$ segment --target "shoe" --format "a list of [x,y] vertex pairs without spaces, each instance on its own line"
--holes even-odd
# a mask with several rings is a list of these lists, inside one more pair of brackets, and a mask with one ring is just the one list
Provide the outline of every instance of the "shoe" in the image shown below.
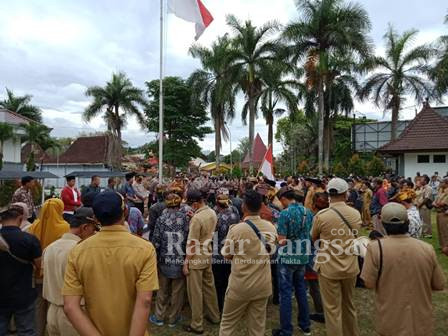
[[171,328],[175,328],[178,323],[182,320],[182,317],[179,315],[175,320],[174,322],[170,323],[168,323],[168,327]]
[[323,314],[319,314],[317,313],[315,314],[310,314],[310,320],[311,320],[318,323],[325,323],[325,318]]
[[191,326],[187,325],[185,327],[184,325],[184,330],[187,332],[196,334],[200,334],[199,335],[204,333],[204,331],[200,331],[192,328]]
[[163,320],[159,320],[156,316],[155,314],[154,314],[149,317],[149,322],[150,322],[155,325],[160,327],[164,325],[164,321]]
[[272,332],[272,336],[283,336],[283,334],[281,330],[282,329],[273,329]]
[[303,329],[299,327],[299,329],[303,334],[305,336],[311,336],[311,332],[310,328],[304,329]]

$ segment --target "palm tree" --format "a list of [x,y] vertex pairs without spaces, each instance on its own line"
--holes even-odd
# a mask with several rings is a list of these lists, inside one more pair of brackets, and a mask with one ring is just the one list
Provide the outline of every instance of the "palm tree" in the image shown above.
[[[297,102],[298,103],[297,93],[293,90],[304,90],[304,86],[296,80],[287,78],[287,75],[295,73],[296,78],[302,76],[298,73],[299,69],[290,67],[288,64],[276,60],[268,62],[260,69],[261,89],[257,95],[255,104],[256,106],[261,102],[260,108],[267,125],[268,125],[268,146],[273,145],[273,132],[274,116],[280,116],[287,111],[283,108],[277,107],[280,102],[284,103],[291,114],[298,110]],[[243,121],[246,121],[249,105],[246,101],[242,115]]]
[[109,130],[117,137],[120,144],[122,140],[122,129],[126,123],[126,118],[130,115],[135,116],[142,127],[145,127],[145,119],[139,107],[146,107],[146,101],[144,97],[144,91],[134,86],[125,73],[120,72],[112,74],[112,79],[106,83],[106,87],[94,86],[87,89],[86,95],[93,98],[92,102],[85,110],[83,114],[84,119],[88,121],[102,113],[104,113],[103,117]]
[[7,87],[6,90],[7,95],[6,99],[0,102],[0,107],[16,113],[28,118],[34,121],[38,122],[42,122],[41,110],[37,107],[31,104],[32,95],[17,96],[10,90]]
[[50,136],[51,128],[39,123],[31,122],[27,124],[24,123],[19,126],[24,130],[25,134],[24,139],[23,137],[24,142],[30,144],[30,153],[27,162],[27,170],[29,171],[34,170],[35,156],[34,158],[36,145],[43,146],[50,142]]
[[433,86],[427,77],[429,70],[428,62],[434,54],[434,50],[426,45],[422,45],[412,48],[411,47],[415,37],[418,32],[415,30],[406,31],[400,35],[390,26],[384,37],[386,41],[386,47],[385,56],[376,56],[369,59],[362,67],[367,71],[373,72],[364,82],[359,92],[359,96],[362,101],[368,98],[372,98],[376,105],[392,111],[391,122],[391,140],[396,139],[397,133],[397,123],[399,116],[400,109],[407,95],[413,95],[417,102],[423,102],[426,98],[434,96]]
[[351,3],[346,3],[342,0],[297,0],[297,8],[301,16],[299,20],[286,26],[282,35],[285,41],[289,43],[287,50],[294,64],[305,59],[305,67],[311,65],[317,69],[316,76],[313,80],[312,86],[317,88],[319,123],[319,141],[318,160],[319,174],[323,173],[324,151],[324,121],[325,99],[324,95],[325,85],[325,79],[327,75],[329,54],[338,52],[343,53],[351,51],[355,57],[363,58],[370,54],[371,45],[367,35],[371,27],[370,21],[367,13],[359,4]]
[[276,30],[277,24],[273,22],[267,23],[259,27],[254,26],[251,21],[241,22],[234,15],[227,15],[227,23],[236,35],[232,38],[233,51],[230,70],[233,78],[238,87],[245,95],[248,103],[249,125],[249,140],[250,150],[249,152],[250,166],[251,173],[253,169],[253,155],[252,151],[255,129],[255,119],[257,115],[257,96],[259,96],[262,86],[261,74],[262,68],[266,66],[266,61],[274,59],[274,52],[279,46],[279,45],[267,39]]
[[225,34],[212,44],[211,48],[207,48],[195,45],[190,48],[190,54],[195,58],[199,58],[202,65],[202,70],[197,70],[193,72],[188,80],[187,84],[191,86],[194,95],[206,106],[210,106],[210,113],[213,121],[215,132],[215,156],[218,169],[220,162],[220,153],[222,146],[222,139],[229,141],[229,135],[225,122],[233,119],[235,114],[235,97],[234,86],[229,75],[229,66],[232,54],[231,41]]
[[0,122],[0,171],[3,167],[3,150],[4,142],[5,142],[10,139],[13,138],[14,132],[13,126],[9,124],[2,122]]
[[[436,81],[436,88],[441,96],[448,91],[448,35],[444,35],[439,38],[438,45],[438,52],[436,64],[431,74],[431,78]],[[445,17],[445,23],[448,24],[448,13]]]

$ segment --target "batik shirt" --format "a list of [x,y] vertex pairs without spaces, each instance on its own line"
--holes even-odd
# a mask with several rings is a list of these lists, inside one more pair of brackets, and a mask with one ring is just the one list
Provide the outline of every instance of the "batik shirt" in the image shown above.
[[416,207],[417,206],[413,206],[407,210],[409,222],[409,227],[408,231],[411,237],[416,238],[420,238],[422,234],[422,228],[423,224],[421,219],[420,214]]
[[167,208],[163,210],[162,214],[157,220],[152,238],[152,242],[156,249],[158,261],[158,266],[163,275],[169,278],[178,278],[182,277],[182,269],[185,256],[186,242],[188,237],[189,221],[189,217],[181,210],[177,208]]
[[32,196],[30,191],[28,191],[22,186],[14,192],[11,203],[14,203],[21,202],[26,204],[28,209],[29,216],[31,217],[34,211],[34,204]]
[[[217,223],[214,238],[214,242],[218,242],[217,246],[218,247],[214,246],[213,251],[213,263],[222,263],[224,259],[221,254],[221,250],[224,244],[224,240],[226,239],[229,229],[231,225],[239,223],[240,218],[236,209],[232,207],[227,208],[219,211],[215,210],[217,214]],[[230,260],[228,263],[231,264]]]
[[278,253],[280,263],[292,265],[305,265],[309,263],[309,257],[312,251],[307,248],[311,246],[311,239],[310,235],[313,218],[312,212],[304,207],[303,205],[294,202],[289,205],[287,209],[281,211],[278,221],[278,235],[285,236],[288,241],[286,245],[279,248]]

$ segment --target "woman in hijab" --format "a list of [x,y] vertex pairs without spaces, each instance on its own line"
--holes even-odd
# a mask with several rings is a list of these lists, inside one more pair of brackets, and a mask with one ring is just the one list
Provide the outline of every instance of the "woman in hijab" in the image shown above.
[[43,250],[53,242],[62,237],[63,234],[69,232],[70,228],[68,223],[62,218],[64,206],[62,200],[55,198],[51,198],[45,202],[39,214],[39,217],[34,222],[29,229],[28,232],[36,236],[40,242],[42,250]]
[[[63,234],[69,232],[70,228],[69,224],[63,219],[63,215],[64,203],[59,198],[51,198],[46,201],[39,213],[38,219],[29,227],[28,232],[36,236],[40,242],[42,250],[45,253],[44,249],[53,242],[61,238]],[[47,310],[47,304],[42,295],[43,285],[42,274],[36,274],[35,279],[35,283],[38,294],[35,307],[36,311],[36,329],[37,335],[45,335]]]

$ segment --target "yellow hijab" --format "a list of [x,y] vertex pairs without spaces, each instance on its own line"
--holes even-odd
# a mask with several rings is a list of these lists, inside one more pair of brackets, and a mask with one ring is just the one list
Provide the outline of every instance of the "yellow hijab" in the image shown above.
[[55,198],[51,198],[45,202],[40,212],[39,217],[31,226],[28,231],[30,233],[36,236],[40,242],[42,250],[56,240],[62,237],[63,234],[69,232],[70,228],[68,223],[62,217],[64,206],[62,200]]

